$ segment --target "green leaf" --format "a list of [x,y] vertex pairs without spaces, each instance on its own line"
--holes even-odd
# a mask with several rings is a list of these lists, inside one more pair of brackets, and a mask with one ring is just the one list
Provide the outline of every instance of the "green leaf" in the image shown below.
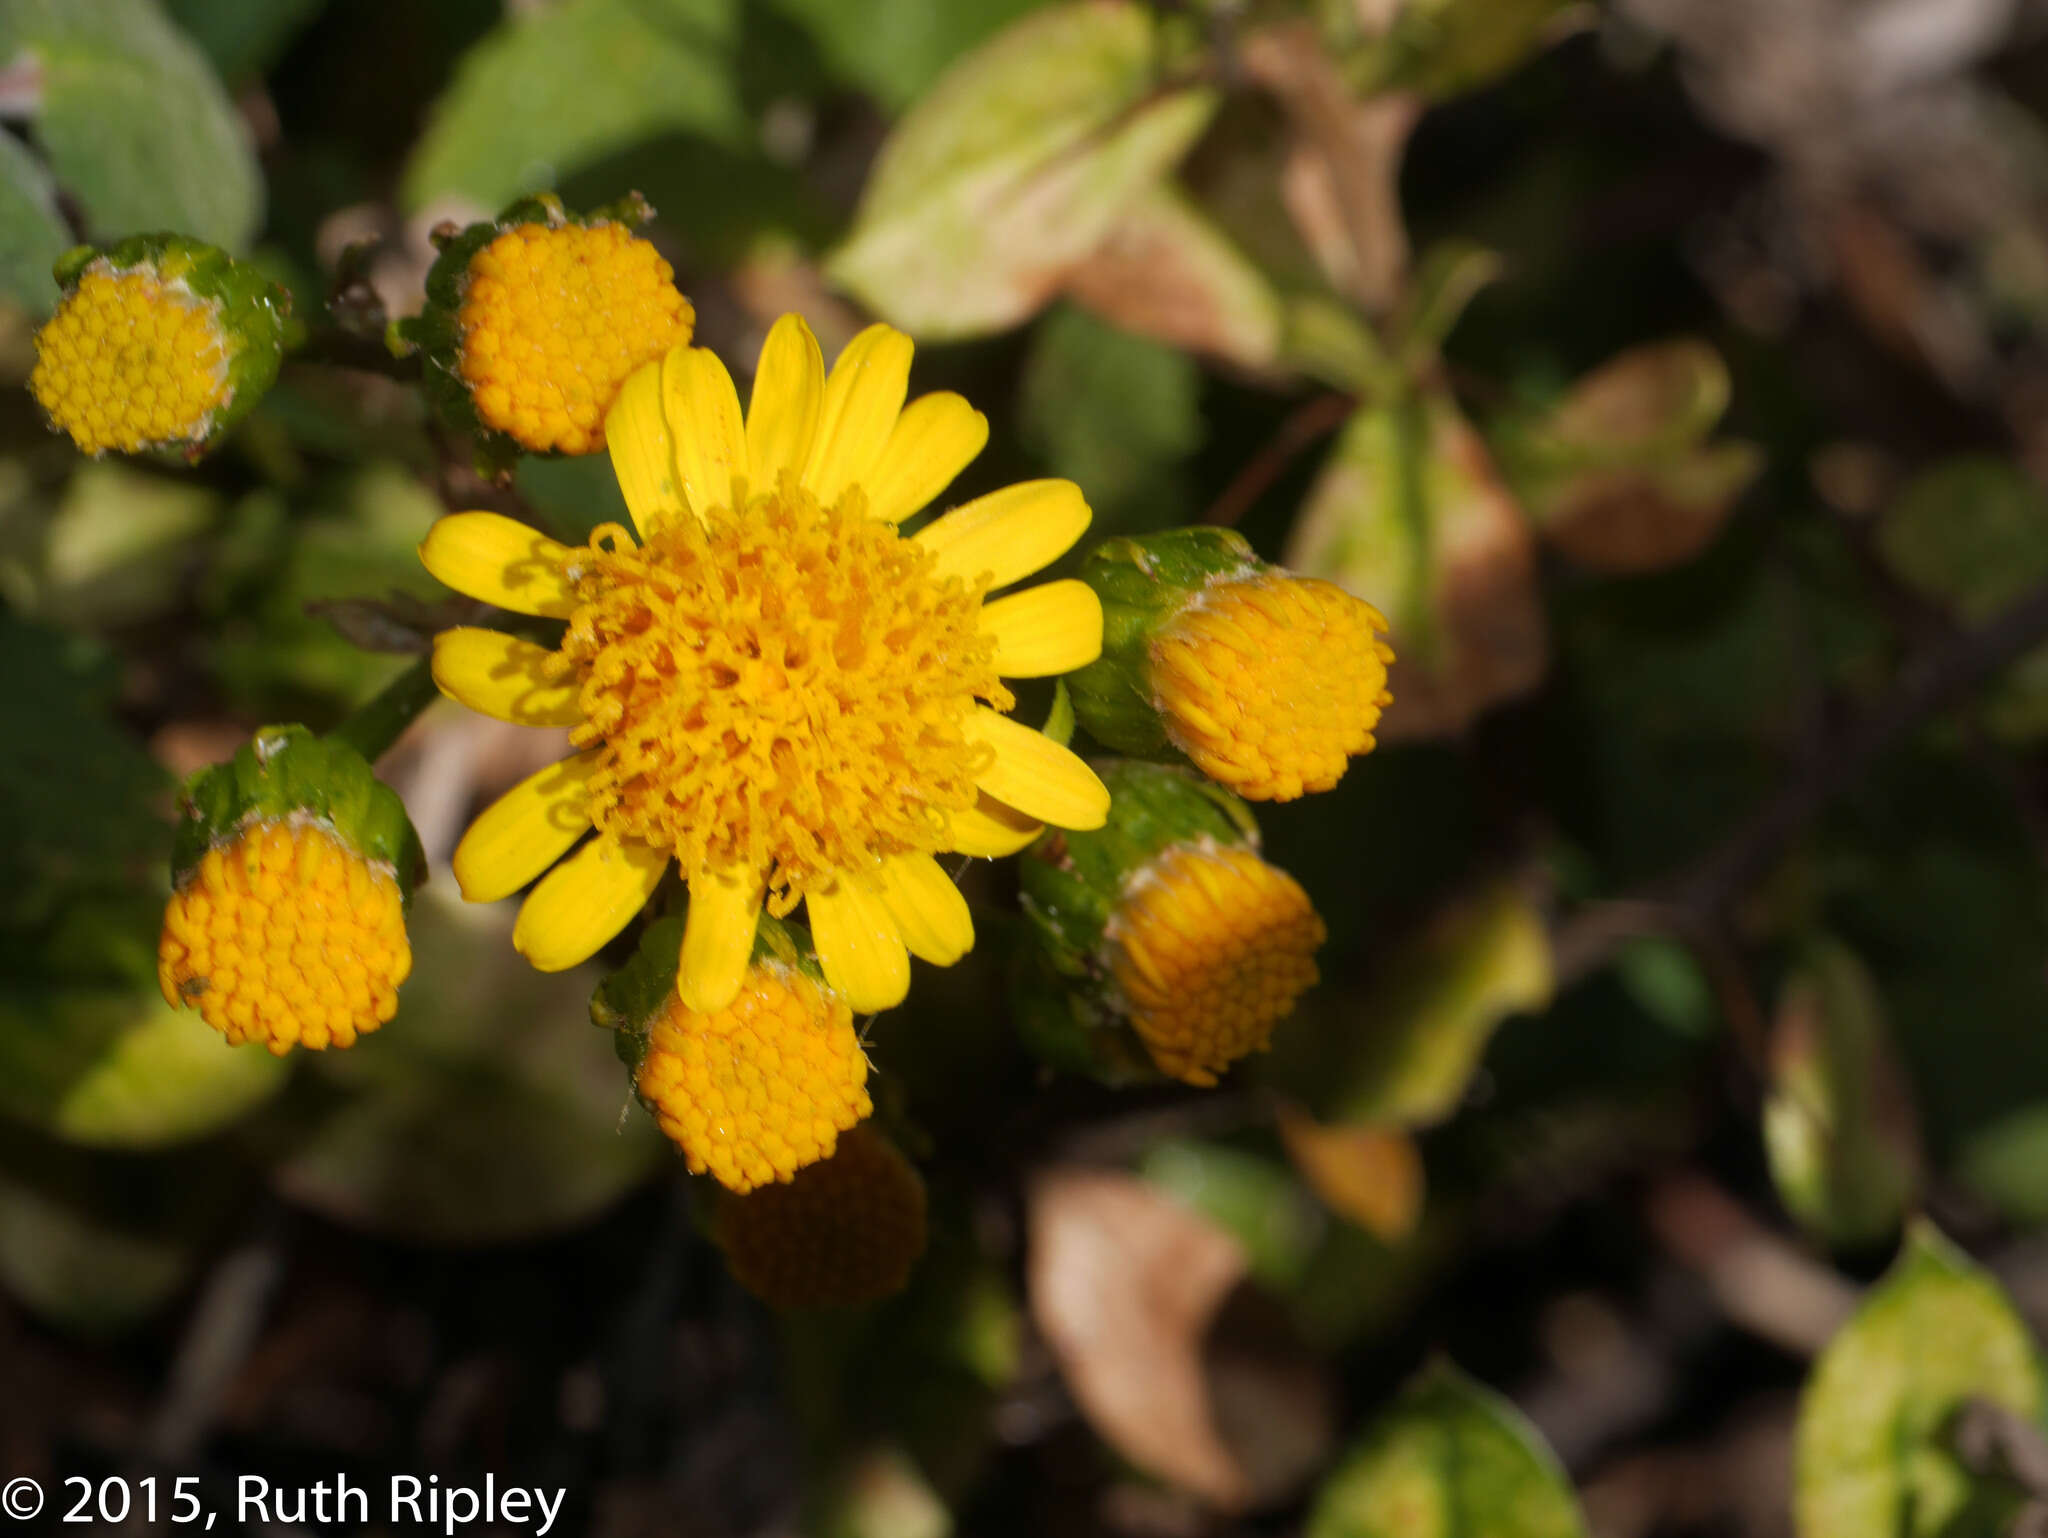
[[1020,436],[1051,470],[1082,485],[1094,511],[1097,536],[1159,528],[1188,519],[1188,488],[1178,469],[1201,444],[1200,373],[1190,358],[1174,349],[1113,329],[1081,310],[1063,305],[1048,315],[1035,332],[1022,379]]
[[1971,1399],[1989,1400],[2028,1420],[2038,1420],[2045,1406],[2041,1366],[2027,1329],[1995,1281],[1923,1221],[1912,1229],[1900,1258],[1820,1358],[1803,1396],[1795,1439],[1795,1514],[1800,1538],[1866,1538],[1875,1533],[1907,1538],[1991,1538],[2007,1530],[1996,1491],[1980,1488],[1947,1445],[1953,1416]]
[[735,8],[726,0],[568,0],[561,5],[511,14],[471,49],[439,103],[403,174],[401,199],[411,209],[440,196],[459,195],[493,210],[524,193],[551,188],[580,167],[662,133],[686,132],[727,144],[736,143],[746,124],[729,71]]
[[915,101],[952,61],[1044,0],[979,0],[975,3],[932,4],[932,0],[868,0],[853,6],[841,0],[771,0],[773,4],[804,27],[835,72],[869,92],[890,111],[901,111]]
[[1231,1235],[1244,1247],[1252,1276],[1281,1292],[1299,1280],[1326,1226],[1316,1206],[1285,1162],[1217,1143],[1172,1138],[1151,1147],[1139,1163],[1138,1174]]
[[1028,318],[1099,243],[1136,198],[1165,175],[1200,134],[1217,104],[1210,89],[1166,86],[1160,74],[1165,39],[1150,10],[1127,0],[1060,6],[1031,14],[953,66],[895,129],[878,158],[848,240],[827,261],[828,274],[889,320],[917,336],[939,340],[999,331]]
[[41,94],[32,124],[58,182],[77,198],[94,238],[109,239],[140,231],[170,228],[240,253],[253,240],[263,217],[263,182],[244,124],[203,53],[171,23],[155,0],[13,0],[0,10],[0,60],[26,59],[40,71]]
[[1918,1144],[1905,1079],[1893,1056],[1882,1003],[1873,981],[1854,952],[1834,941],[1817,941],[1789,980],[1779,1000],[1770,1046],[1771,1088],[1763,1112],[1763,1135],[1773,1178],[1786,1207],[1808,1229],[1829,1242],[1848,1245],[1878,1241],[1895,1230],[1918,1183]]
[[193,1012],[175,1012],[154,995],[99,989],[15,989],[0,995],[0,1108],[69,1142],[95,1148],[154,1149],[199,1138],[239,1119],[282,1087],[290,1065],[258,1046],[230,1047]]
[[185,479],[150,472],[116,460],[81,465],[71,479],[44,532],[39,569],[29,573],[21,598],[23,608],[70,629],[106,631],[158,616],[182,599],[200,538],[219,517],[220,501],[214,491]]
[[302,1117],[274,1178],[283,1194],[340,1222],[405,1240],[452,1244],[504,1243],[567,1229],[593,1216],[650,1173],[666,1148],[652,1121],[632,1105],[631,1086],[606,1035],[583,1024],[595,975],[590,966],[551,976],[534,975],[510,949],[510,908],[464,909],[455,895],[429,885],[413,904],[409,925],[417,964],[392,1021],[354,1051],[322,1054],[315,1069],[343,1097],[306,1125]]
[[1362,1050],[1330,1091],[1334,1110],[1324,1121],[1418,1126],[1441,1120],[1455,1110],[1495,1029],[1511,1014],[1542,1009],[1550,1000],[1553,984],[1549,940],[1541,916],[1520,892],[1505,882],[1442,914],[1416,944],[1406,948],[1384,982],[1367,997],[1350,1028]]
[[74,242],[57,206],[54,183],[45,167],[15,137],[0,133],[0,298],[18,305],[37,320],[51,313],[60,294],[51,267]]
[[1900,580],[1969,621],[1982,620],[2048,578],[2048,497],[2014,464],[2001,459],[1969,457],[1951,460],[1918,475],[1883,512],[1877,530],[1877,549]]
[[1306,1527],[1306,1538],[1584,1538],[1586,1527],[1567,1477],[1531,1425],[1505,1400],[1447,1364],[1426,1369],[1346,1456],[1319,1492]]
[[0,614],[0,675],[9,681],[0,695],[0,947],[10,978],[43,968],[49,958],[41,943],[30,943],[28,955],[12,955],[22,938],[49,925],[80,895],[129,890],[156,876],[170,843],[170,826],[157,802],[167,803],[170,779],[110,717],[117,679],[113,660],[92,643]]
[[1545,35],[1570,11],[1581,8],[1578,0],[1407,0],[1387,35],[1364,50],[1351,71],[1365,94],[1405,88],[1439,99],[1474,92],[1522,64],[1541,47]]

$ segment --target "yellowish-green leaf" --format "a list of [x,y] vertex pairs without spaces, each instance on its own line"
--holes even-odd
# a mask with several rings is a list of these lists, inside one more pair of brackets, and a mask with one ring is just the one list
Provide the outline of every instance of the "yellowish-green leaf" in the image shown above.
[[1796,1433],[1795,1510],[1799,1538],[1979,1538],[2005,1532],[1998,1490],[1983,1488],[1957,1460],[1947,1438],[1955,1414],[1971,1399],[1987,1400],[2031,1421],[2044,1410],[2043,1372],[2030,1334],[1996,1281],[1925,1223],[1915,1226],[1898,1261],[1822,1355],[1805,1390]]
[[1213,91],[1162,80],[1162,23],[1134,0],[1056,6],[1028,16],[955,64],[898,125],[879,156],[848,239],[828,260],[827,273],[891,322],[921,337],[948,338],[988,333],[1019,323],[1039,309],[1141,195],[1169,171],[1207,124],[1217,102]]
[[100,1148],[154,1149],[201,1137],[239,1119],[282,1087],[289,1065],[259,1047],[230,1047],[193,1012],[173,1012],[158,997],[121,990],[54,988],[18,989],[0,998],[0,1108],[73,1143]]
[[1584,1538],[1586,1527],[1568,1478],[1532,1426],[1506,1401],[1447,1364],[1427,1369],[1349,1452],[1318,1494],[1306,1530],[1307,1538]]
[[1592,10],[1580,0],[1404,0],[1388,33],[1360,52],[1350,72],[1367,92],[1409,88],[1439,99],[1475,91],[1526,62],[1551,37],[1564,32],[1573,14]]
[[1495,1029],[1511,1014],[1539,1010],[1548,1004],[1553,988],[1551,952],[1542,917],[1514,886],[1503,883],[1466,900],[1440,916],[1416,943],[1404,949],[1385,980],[1362,1005],[1353,1027],[1361,1051],[1335,1091],[1332,1123],[1421,1126],[1443,1119],[1456,1108]]
[[1919,1167],[1917,1137],[1905,1078],[1894,1057],[1882,1004],[1872,979],[1855,954],[1835,941],[1816,943],[1779,998],[1770,1047],[1771,1086],[1761,1125],[1773,1178],[1786,1207],[1807,1228],[1826,1241],[1844,1245],[1876,1242],[1895,1230],[1914,1191]]

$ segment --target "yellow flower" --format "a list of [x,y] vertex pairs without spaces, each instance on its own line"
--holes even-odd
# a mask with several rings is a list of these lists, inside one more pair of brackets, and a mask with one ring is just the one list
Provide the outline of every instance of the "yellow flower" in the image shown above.
[[1288,800],[1334,787],[1352,758],[1374,749],[1373,729],[1392,697],[1385,687],[1393,651],[1381,638],[1388,624],[1376,609],[1328,582],[1265,571],[1209,586],[1151,640],[1150,675],[1168,737],[1207,776],[1250,800]]
[[936,498],[986,443],[986,419],[951,392],[906,401],[911,341],[883,325],[851,341],[828,378],[815,340],[801,318],[787,315],[770,331],[744,420],[731,377],[707,350],[680,347],[628,379],[605,424],[614,467],[642,543],[614,524],[572,549],[498,515],[465,512],[440,520],[421,547],[425,565],[451,587],[511,610],[570,622],[557,649],[493,631],[461,627],[436,637],[434,676],[450,697],[504,721],[568,727],[579,753],[517,786],[474,823],[453,858],[464,896],[481,902],[509,896],[565,856],[525,900],[514,943],[541,970],[568,968],[592,954],[633,918],[674,859],[691,892],[676,984],[686,1007],[715,1012],[740,991],[762,905],[781,917],[803,901],[826,980],[860,1013],[896,1005],[908,991],[908,954],[951,965],[974,941],[967,905],[933,856],[1014,854],[1042,824],[1096,828],[1107,814],[1108,792],[1078,756],[1011,718],[1002,678],[1065,673],[1100,654],[1101,604],[1086,585],[1068,580],[985,601],[1066,552],[1091,515],[1070,481],[1025,482],[971,501],[904,538],[896,525]]
[[469,260],[456,324],[460,339],[457,366],[483,425],[508,435],[529,451],[581,455],[604,447],[603,419],[624,380],[637,368],[690,338],[695,312],[673,283],[673,270],[652,244],[613,220],[588,224],[527,222],[505,228]]
[[899,1151],[864,1125],[842,1137],[836,1155],[799,1172],[793,1181],[722,1199],[713,1220],[713,1235],[737,1280],[757,1297],[779,1309],[854,1307],[886,1297],[902,1289],[926,1244],[926,1198],[922,1179]]
[[1208,1086],[1238,1058],[1266,1047],[1274,1026],[1291,1012],[1298,996],[1318,980],[1314,956],[1326,938],[1326,928],[1299,884],[1244,845],[1222,845],[1207,839],[1172,846],[1134,874],[1104,930],[1110,969],[1133,1027],[1161,1071],[1191,1084]]
[[230,342],[221,321],[222,302],[197,295],[183,281],[163,281],[148,267],[117,271],[104,258],[83,274],[36,337],[37,360],[29,387],[54,422],[88,455],[114,450],[129,453],[207,438],[215,415],[230,399]]
[[209,850],[167,906],[159,950],[159,983],[171,1006],[196,1005],[205,1021],[235,1045],[258,1041],[280,1056],[296,1044],[310,1048],[347,1047],[391,1018],[412,961],[399,885],[389,867],[365,859],[316,821],[256,821],[232,842]]
[[798,1170],[831,1155],[840,1135],[871,1113],[866,1084],[868,1065],[845,1002],[790,964],[766,959],[753,963],[737,996],[722,1009],[704,1012],[686,1008],[672,989],[655,1020],[637,1074],[637,1092],[653,1107],[663,1132],[682,1149],[692,1173],[710,1172],[724,1186],[739,1193],[793,1177]]

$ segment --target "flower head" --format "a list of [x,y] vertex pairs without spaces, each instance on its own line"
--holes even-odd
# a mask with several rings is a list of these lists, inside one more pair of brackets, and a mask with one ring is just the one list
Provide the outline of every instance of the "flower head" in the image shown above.
[[1327,933],[1301,886],[1257,854],[1257,828],[1243,802],[1185,769],[1123,760],[1103,770],[1115,795],[1111,815],[1103,830],[1041,837],[1021,867],[1026,911],[1042,942],[1043,977],[1025,992],[1026,1039],[1043,1057],[1112,1082],[1129,1082],[1134,1059],[1183,1082],[1209,1086],[1236,1060],[1267,1045],[1272,1031],[1318,977],[1314,957]]
[[426,346],[431,364],[427,377],[445,416],[461,427],[475,426],[498,445],[536,453],[584,455],[605,447],[604,418],[628,375],[691,337],[694,309],[675,286],[673,269],[650,242],[632,233],[653,211],[637,197],[579,220],[566,215],[558,198],[546,195],[517,202],[493,221],[472,226],[447,240],[429,278],[427,310],[397,327],[398,344]]
[[737,1281],[773,1307],[785,1310],[854,1307],[900,1292],[926,1243],[926,1198],[922,1179],[900,1152],[867,1126],[844,1135],[834,1156],[801,1171],[792,1181],[721,1199],[713,1221],[713,1234]]
[[230,763],[199,772],[188,786],[173,859],[174,892],[166,908],[158,956],[159,985],[172,1007],[192,1006],[232,1044],[260,1042],[279,1055],[294,1047],[346,1047],[391,1019],[412,960],[404,918],[409,894],[424,869],[419,846],[403,807],[354,749],[292,726],[261,729]]
[[1111,973],[1131,1023],[1162,1073],[1192,1084],[1213,1085],[1218,1074],[1244,1055],[1266,1048],[1274,1026],[1290,1014],[1299,996],[1318,980],[1314,957],[1326,937],[1326,928],[1299,884],[1245,846],[1222,846],[1206,841],[1172,846],[1134,875],[1104,932]]
[[256,822],[227,845],[210,850],[167,905],[159,949],[159,981],[167,1003],[196,1006],[204,1020],[234,1045],[258,1041],[279,1055],[294,1047],[348,1047],[392,1018],[412,961],[401,892],[390,869],[371,863],[317,822]]
[[1045,823],[1099,826],[1109,794],[1077,756],[1010,718],[1003,678],[1061,673],[1094,659],[1101,646],[1101,606],[1085,584],[1059,581],[989,602],[988,597],[1063,554],[1087,525],[1089,508],[1069,481],[1029,482],[974,500],[905,537],[896,525],[935,498],[986,442],[986,420],[952,393],[905,402],[911,343],[883,325],[853,339],[828,377],[811,331],[794,315],[772,328],[745,418],[726,369],[704,349],[677,348],[629,378],[605,424],[614,465],[640,537],[609,524],[572,549],[494,514],[443,518],[422,546],[422,560],[446,583],[505,608],[569,621],[554,649],[490,630],[456,628],[437,637],[433,668],[444,693],[501,720],[569,727],[578,754],[513,789],[470,828],[453,862],[466,897],[485,901],[508,895],[554,866],[521,908],[514,944],[546,971],[584,960],[630,920],[674,860],[691,892],[676,985],[688,1008],[716,1012],[739,993],[762,907],[780,917],[804,902],[826,980],[858,1012],[894,1006],[908,989],[908,954],[949,965],[973,944],[968,909],[935,854],[1013,854]]
[[663,1132],[681,1149],[693,1174],[709,1172],[724,1186],[739,1193],[793,1177],[799,1170],[831,1155],[841,1135],[871,1113],[866,1083],[868,1067],[846,1003],[796,966],[773,960],[756,960],[731,1003],[710,1012],[689,1009],[669,990],[635,1077],[638,1094],[652,1106]]
[[1256,560],[1242,538],[1224,529],[1186,529],[1105,544],[1090,558],[1082,575],[1105,599],[1108,640],[1103,658],[1074,680],[1076,711],[1091,732],[1126,753],[1184,757],[1216,782],[1251,800],[1288,800],[1334,787],[1353,757],[1372,751],[1381,711],[1392,701],[1385,684],[1393,652],[1383,638],[1388,623],[1378,611],[1329,582],[1300,578]]
[[104,252],[82,246],[57,265],[65,293],[51,319],[38,331],[30,389],[54,423],[85,453],[178,451],[194,457],[275,378],[281,352],[285,296],[257,274],[212,248],[168,236],[138,237]]

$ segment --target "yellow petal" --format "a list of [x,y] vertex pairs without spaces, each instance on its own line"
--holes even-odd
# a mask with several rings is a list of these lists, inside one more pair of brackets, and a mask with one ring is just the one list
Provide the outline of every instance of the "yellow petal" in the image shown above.
[[626,925],[651,897],[669,862],[668,852],[600,835],[554,868],[523,902],[514,927],[513,945],[538,971],[563,971],[589,958]]
[[1086,830],[1104,825],[1111,797],[1102,782],[1077,755],[1034,729],[984,708],[978,708],[966,723],[968,740],[988,743],[996,752],[995,762],[977,781],[979,788],[1026,815],[1063,828]]
[[606,440],[620,490],[637,528],[644,538],[666,520],[686,510],[676,473],[674,444],[662,410],[661,363],[651,361],[632,374],[622,386],[605,420]]
[[690,901],[677,972],[677,990],[684,1007],[707,1012],[724,1008],[738,993],[753,951],[764,885],[753,872],[735,870],[717,873],[701,872],[689,880]]
[[974,933],[970,910],[957,886],[930,855],[914,854],[887,859],[881,868],[882,897],[909,952],[935,965],[951,966],[973,947]]
[[968,811],[950,813],[949,845],[954,852],[982,858],[1000,858],[1016,853],[1032,842],[1043,829],[1043,825],[984,793],[978,795],[977,805]]
[[752,389],[746,424],[746,440],[752,476],[761,491],[773,490],[784,470],[801,477],[814,443],[825,387],[825,374],[820,347],[803,317],[787,313],[774,324],[762,349]]
[[896,523],[926,507],[980,452],[988,439],[988,420],[957,393],[941,392],[921,397],[903,409],[879,460],[865,480],[871,516]]
[[676,449],[677,466],[685,501],[701,518],[717,507],[733,507],[732,481],[748,477],[748,462],[745,429],[736,390],[726,368],[710,351],[700,348],[677,348],[670,351],[662,367],[662,386],[665,414]]
[[464,899],[473,902],[493,902],[517,892],[568,851],[590,826],[586,783],[597,764],[596,755],[580,754],[544,768],[501,796],[470,825],[454,852],[451,866]]
[[552,652],[540,645],[493,630],[475,627],[455,627],[435,635],[431,669],[442,693],[475,711],[512,723],[533,726],[570,726],[582,721],[575,681],[552,681],[543,669]]
[[1039,480],[1017,484],[974,500],[934,520],[914,537],[936,554],[936,573],[957,575],[969,583],[986,572],[991,590],[1005,586],[1046,566],[1068,550],[1087,527],[1092,514],[1077,485],[1068,480]]
[[873,1013],[896,1006],[908,994],[909,958],[893,915],[880,896],[855,887],[850,881],[840,881],[829,891],[810,890],[805,897],[818,958],[827,980],[857,1013]]
[[880,323],[858,333],[840,354],[825,385],[816,435],[801,481],[825,506],[832,506],[848,486],[865,483],[865,477],[881,458],[905,402],[913,347],[908,336]]
[[1103,614],[1099,596],[1083,581],[1068,579],[1037,586],[986,605],[980,613],[980,630],[996,639],[995,670],[1005,677],[1037,677],[1067,673],[1095,661],[1102,654]]
[[563,570],[573,553],[565,546],[522,523],[494,512],[462,512],[438,519],[418,548],[422,562],[437,579],[459,592],[520,614],[567,618],[575,606],[575,593]]

